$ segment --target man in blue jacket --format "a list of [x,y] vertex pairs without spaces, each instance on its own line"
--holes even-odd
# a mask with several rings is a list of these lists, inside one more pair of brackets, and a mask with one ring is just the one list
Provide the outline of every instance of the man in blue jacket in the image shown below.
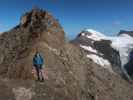
[[43,68],[44,60],[40,53],[37,51],[33,58],[33,64],[36,70],[38,81],[44,81],[44,77]]

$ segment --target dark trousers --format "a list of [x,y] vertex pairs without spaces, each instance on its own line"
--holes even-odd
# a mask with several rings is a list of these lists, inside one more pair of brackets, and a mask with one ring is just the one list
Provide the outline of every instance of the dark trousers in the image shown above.
[[35,65],[35,67],[37,75],[38,80],[44,80],[43,71],[42,73],[43,68],[42,70],[42,65]]

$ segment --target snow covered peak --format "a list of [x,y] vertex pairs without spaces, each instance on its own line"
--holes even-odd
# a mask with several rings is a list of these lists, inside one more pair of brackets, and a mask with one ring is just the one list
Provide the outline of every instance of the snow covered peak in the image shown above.
[[[98,41],[106,37],[105,35],[99,32],[92,29],[85,29],[82,34],[82,36],[85,36],[90,39],[95,40],[93,41]],[[92,33],[88,35],[88,34],[85,35],[84,32],[90,33]]]
[[95,30],[91,29],[85,29],[86,32],[89,32],[96,35],[101,36],[105,36],[103,34]]
[[[73,40],[75,44],[80,46],[86,53],[87,58],[91,59],[92,61],[96,63],[102,67],[106,68],[110,70],[110,65],[112,66],[113,70],[121,74],[122,71],[130,81],[130,78],[128,74],[127,75],[128,71],[126,68],[128,68],[130,69],[133,65],[129,65],[130,59],[129,57],[131,52],[133,52],[133,31],[122,31],[116,36],[107,36],[99,32],[92,29],[85,29],[85,30],[81,32],[75,40]],[[128,65],[128,67],[124,67]]]
[[94,30],[90,29],[86,29],[86,31],[91,33],[93,34],[89,36],[87,35],[86,37],[95,41],[100,41],[101,39],[106,40],[110,40],[111,42],[111,44],[112,48],[113,48],[118,51],[120,55],[121,61],[122,66],[123,66],[128,62],[129,58],[128,59],[129,54],[133,49],[133,37],[130,35],[125,33],[118,35],[120,36],[109,37],[111,36],[106,36],[103,34]]

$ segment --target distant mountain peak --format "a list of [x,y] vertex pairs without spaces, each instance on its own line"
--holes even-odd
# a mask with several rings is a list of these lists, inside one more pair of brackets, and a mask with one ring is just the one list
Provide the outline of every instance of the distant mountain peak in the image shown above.
[[84,29],[81,33],[80,35],[82,36],[86,36],[88,38],[93,40],[98,41],[106,37],[105,36],[104,34],[93,29]]
[[[123,67],[120,70],[122,69],[123,73],[125,71],[124,75],[125,73],[126,75],[125,66],[128,62],[129,61],[129,57],[128,57],[131,51],[133,51],[133,31],[128,31],[122,30],[120,31],[118,36],[114,36],[114,37],[107,36],[99,32],[92,29],[86,29],[82,31],[78,37],[74,40],[72,42],[84,50],[87,54],[87,58],[89,58],[93,60],[95,62],[103,62],[101,63],[97,63],[104,66],[110,65],[106,63],[105,62],[105,61],[111,63],[112,66],[116,66]],[[92,51],[97,51],[97,53],[96,53]],[[97,61],[96,58],[99,58]],[[101,58],[102,56],[102,60]],[[88,56],[89,55],[91,56]],[[104,60],[104,63],[103,61]]]
[[133,37],[133,31],[121,30],[120,31],[118,34],[119,35],[123,34],[127,34]]

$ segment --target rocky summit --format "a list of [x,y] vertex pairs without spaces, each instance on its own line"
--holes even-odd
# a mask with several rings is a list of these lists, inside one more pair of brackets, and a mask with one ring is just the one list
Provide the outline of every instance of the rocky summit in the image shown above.
[[50,46],[51,49],[57,49],[61,46],[65,44],[65,34],[62,28],[56,19],[54,19],[50,13],[41,10],[36,8],[37,9],[34,9],[30,12],[28,12],[21,17],[21,20],[19,25],[7,32],[3,33],[0,37],[0,53],[0,64],[1,68],[0,73],[2,76],[5,76],[13,78],[25,78],[25,79],[30,77],[30,72],[32,64],[32,57],[36,50],[34,49],[38,48],[41,50],[39,51],[45,52],[45,56],[48,54],[43,45],[47,45],[47,49]]
[[[105,61],[106,63],[104,67],[91,59],[89,55],[86,59],[86,52],[78,46],[70,42],[66,42],[65,33],[62,27],[56,19],[48,12],[38,8],[34,8],[29,12],[26,13],[21,17],[20,24],[15,27],[9,31],[5,32],[0,35],[0,100],[133,100],[133,88],[132,84],[125,80],[121,75],[116,72],[112,70],[112,65]],[[39,50],[45,59],[45,67],[44,69],[46,73],[47,77],[43,83],[37,82],[33,79],[32,68],[33,67],[32,63],[33,57],[37,49]],[[103,41],[99,44],[104,44],[108,46],[108,44]],[[87,43],[91,45],[92,40],[88,40]],[[112,48],[109,52],[115,52]],[[92,50],[94,55],[96,51]],[[98,50],[102,52],[102,48]],[[99,53],[102,57],[102,53]],[[105,58],[111,58],[105,56]],[[118,64],[115,61],[114,64]],[[107,46],[107,51],[109,48]],[[110,41],[107,42],[110,43]]]

